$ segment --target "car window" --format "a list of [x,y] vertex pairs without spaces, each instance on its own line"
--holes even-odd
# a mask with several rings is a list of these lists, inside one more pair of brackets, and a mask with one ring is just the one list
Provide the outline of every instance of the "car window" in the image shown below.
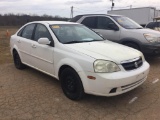
[[158,24],[155,22],[151,22],[145,27],[152,29],[155,29],[153,28],[158,27]]
[[96,29],[97,27],[97,17],[89,17],[85,18],[82,22],[82,24],[83,24],[88,27],[91,28]]
[[34,40],[37,41],[38,41],[39,38],[48,38],[51,42],[51,36],[48,30],[44,25],[40,24],[38,24],[35,31]]
[[100,29],[108,29],[109,30],[110,29],[109,26],[110,23],[115,24],[110,18],[104,17],[98,17],[97,28]]
[[156,28],[155,26],[154,30],[160,31],[160,22],[156,22]]
[[24,29],[23,27],[18,33],[18,34],[16,35],[21,36]]
[[30,24],[28,25],[24,28],[24,29],[22,33],[22,37],[29,39],[33,38],[32,37],[33,32],[35,25],[36,24]]
[[75,17],[70,20],[70,22],[77,22],[82,16],[83,15],[79,15]]

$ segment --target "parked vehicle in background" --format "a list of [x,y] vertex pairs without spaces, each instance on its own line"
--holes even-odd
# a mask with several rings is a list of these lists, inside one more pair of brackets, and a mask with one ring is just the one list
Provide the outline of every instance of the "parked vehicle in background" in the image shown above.
[[71,22],[75,22],[83,24],[88,27],[92,29],[96,32],[100,34],[106,39],[134,48],[142,52],[147,56],[153,55],[151,56],[159,56],[160,54],[160,32],[144,28],[134,21],[127,17],[118,15],[114,15],[96,14],[89,14],[87,15],[79,15],[70,20]]
[[158,31],[160,31],[160,22],[151,22],[149,23],[144,27],[148,28]]
[[149,22],[146,26],[146,28],[155,29],[153,30],[160,31],[160,17],[155,17],[154,20],[154,22]]
[[83,25],[76,23],[65,22],[47,21],[41,21],[39,22],[32,22],[27,24],[22,27],[13,35],[11,37],[10,41],[11,51],[16,68],[23,69],[26,65],[38,70],[44,73],[54,77],[59,80],[60,80],[62,89],[64,93],[69,99],[76,100],[81,99],[85,93],[103,96],[113,96],[121,94],[129,91],[137,87],[143,83],[147,78],[149,70],[149,65],[146,61],[142,53],[137,50],[106,40],[105,40],[97,34]]

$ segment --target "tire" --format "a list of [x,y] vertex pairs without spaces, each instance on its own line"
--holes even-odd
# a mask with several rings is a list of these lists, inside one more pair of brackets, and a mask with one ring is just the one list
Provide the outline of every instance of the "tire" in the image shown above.
[[137,44],[128,42],[129,43],[124,43],[124,45],[131,47],[140,51],[140,49],[138,45]]
[[26,66],[22,63],[18,53],[16,52],[18,51],[14,51],[13,54],[13,58],[15,67],[18,69],[24,69],[25,67]]
[[66,96],[67,97],[72,100],[78,100],[82,99],[85,93],[84,94],[84,89],[80,78],[76,71],[71,68],[65,68],[60,75],[61,86],[63,91]]

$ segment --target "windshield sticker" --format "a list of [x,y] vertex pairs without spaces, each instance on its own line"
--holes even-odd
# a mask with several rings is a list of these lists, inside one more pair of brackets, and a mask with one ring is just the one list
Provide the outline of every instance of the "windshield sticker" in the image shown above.
[[124,21],[121,19],[116,20],[120,23],[122,23]]
[[57,25],[51,27],[54,28],[59,29],[61,27]]

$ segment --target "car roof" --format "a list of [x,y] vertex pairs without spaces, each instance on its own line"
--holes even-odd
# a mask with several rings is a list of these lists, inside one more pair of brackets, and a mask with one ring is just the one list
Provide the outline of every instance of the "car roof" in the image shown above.
[[52,25],[55,24],[79,24],[77,23],[64,21],[34,21],[29,23],[40,23]]
[[78,22],[77,21],[84,16],[88,16],[89,18],[89,16],[93,17],[100,16],[107,16],[111,17],[116,16],[122,16],[124,15],[120,15],[108,14],[81,14],[83,15],[78,15],[68,21],[74,22]]
[[79,16],[124,16],[122,15],[109,14],[83,14],[81,15],[76,15]]

